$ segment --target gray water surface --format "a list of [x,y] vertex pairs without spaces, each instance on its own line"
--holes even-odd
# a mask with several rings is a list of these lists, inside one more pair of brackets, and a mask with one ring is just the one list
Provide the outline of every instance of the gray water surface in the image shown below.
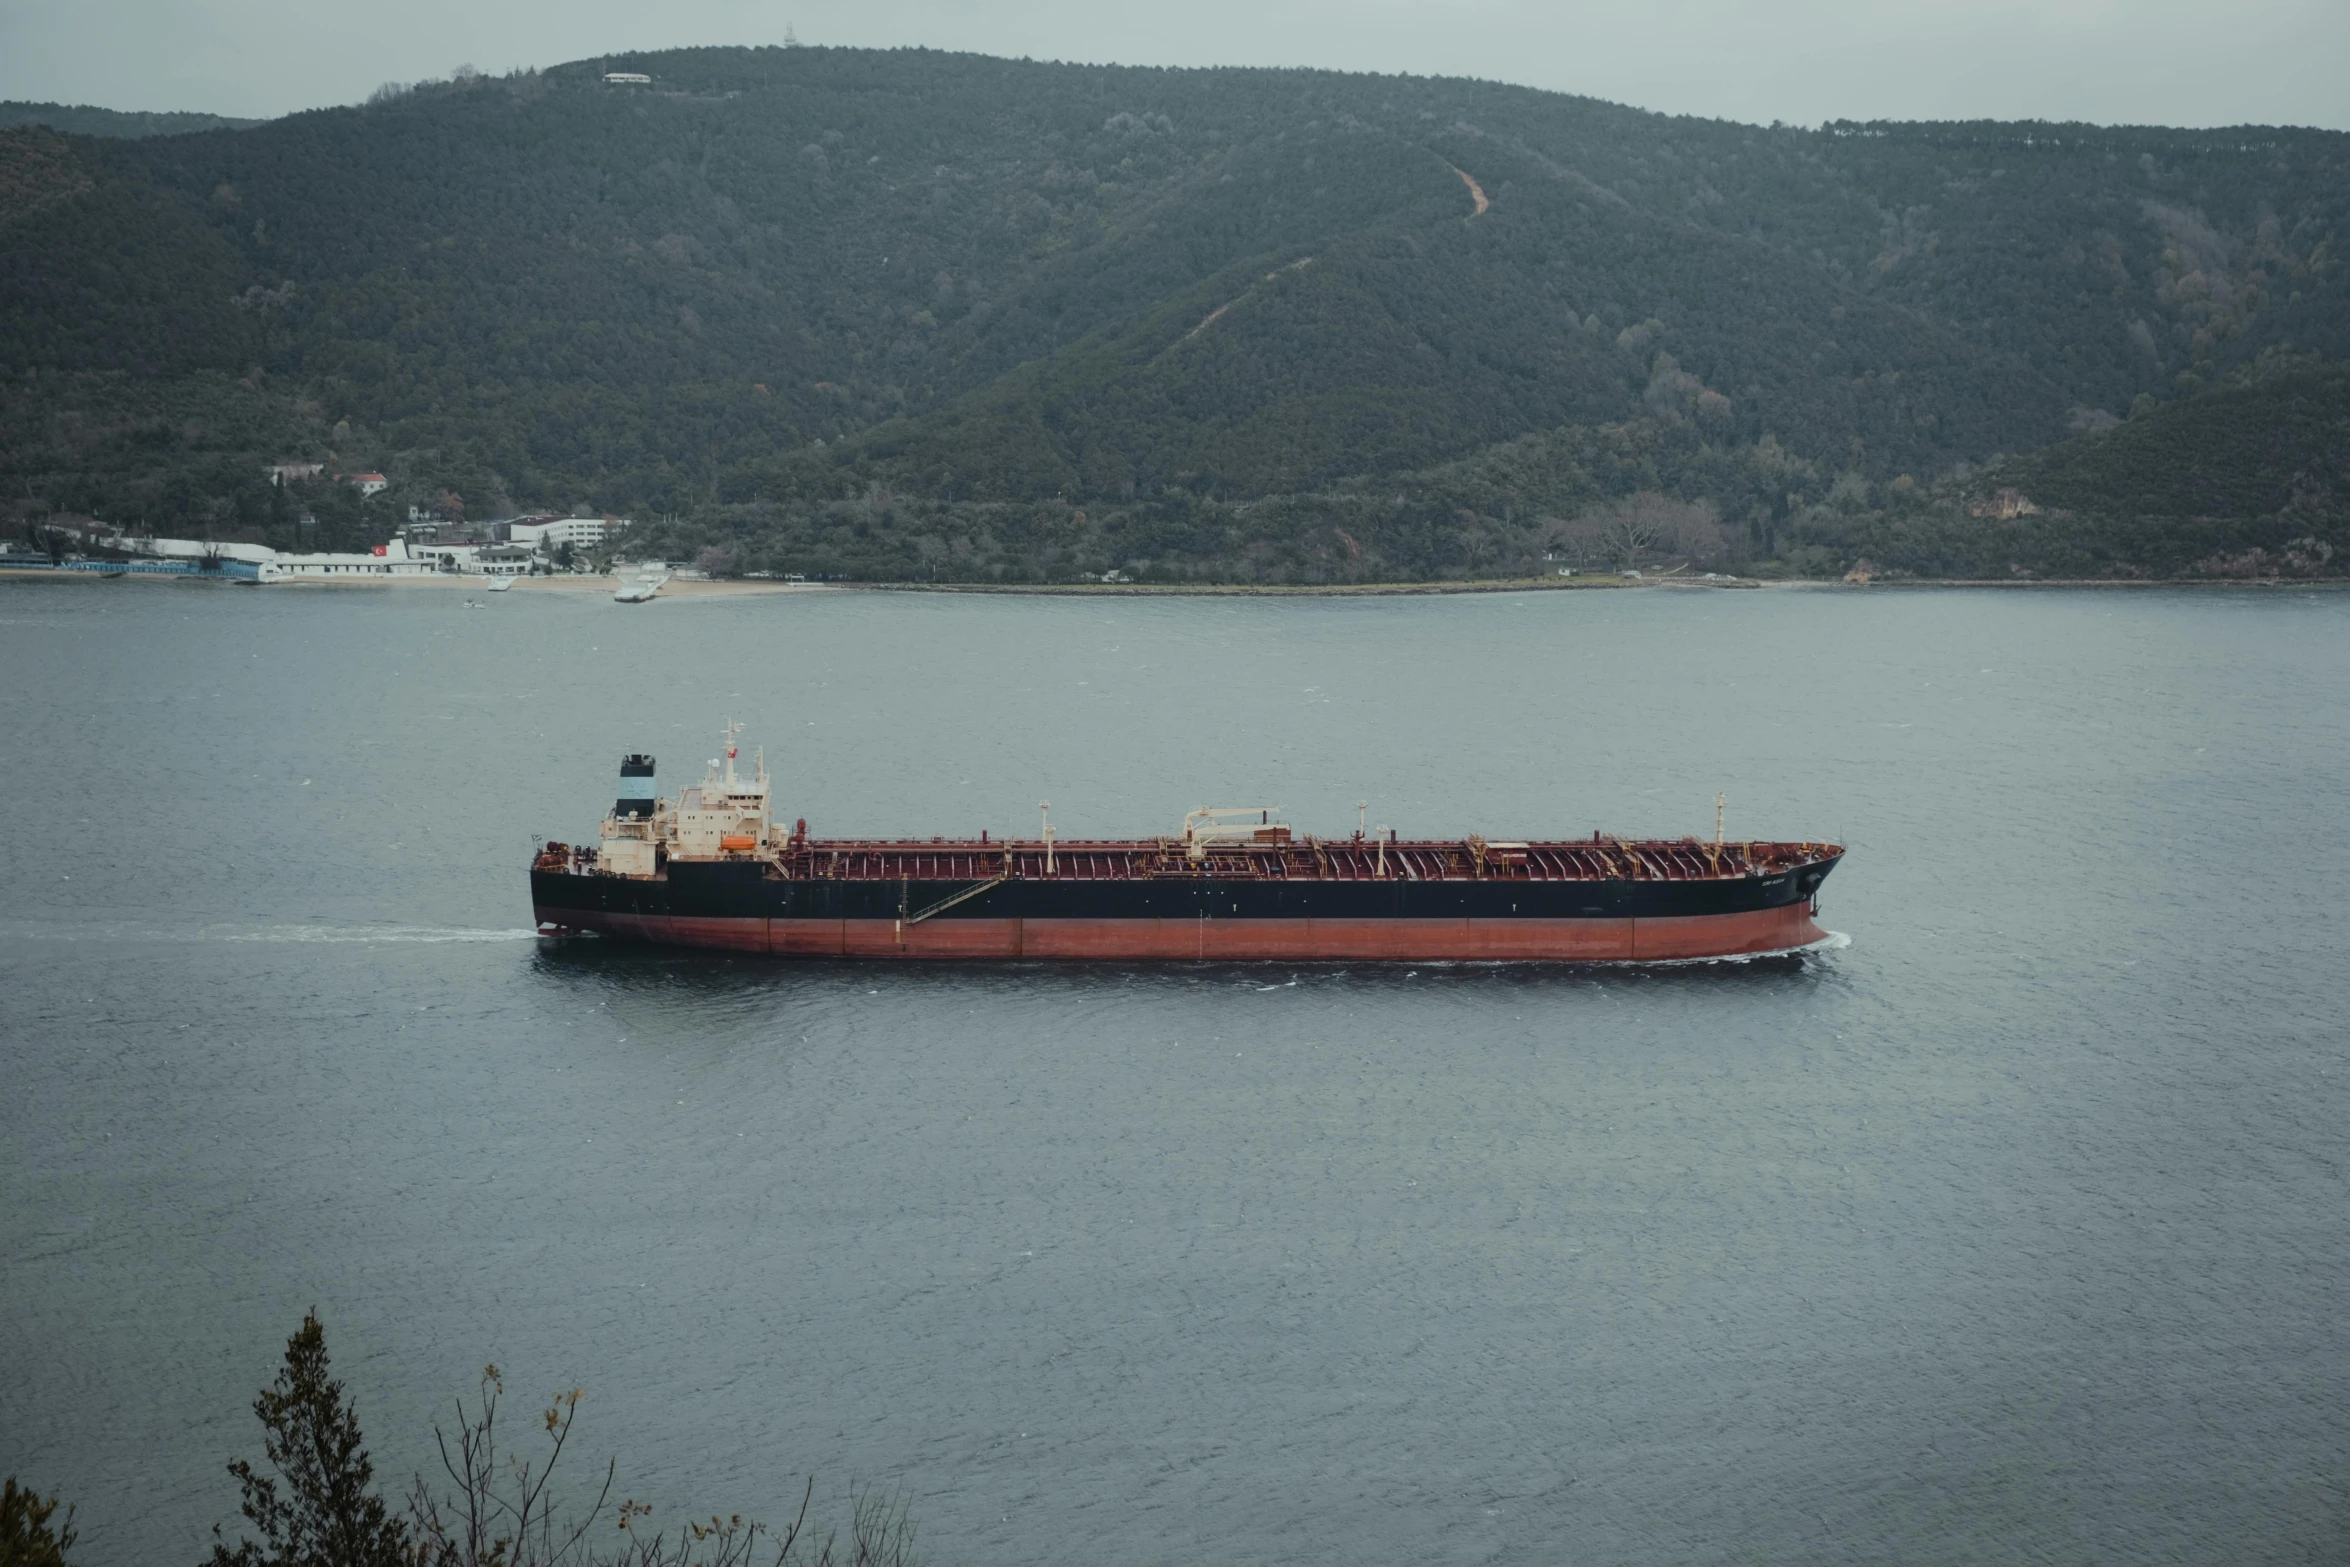
[[[10,1095],[0,1134],[0,1468],[80,1504],[86,1563],[195,1562],[237,1502],[224,1462],[260,1451],[249,1402],[314,1304],[391,1490],[431,1458],[431,1425],[494,1358],[525,1416],[556,1389],[586,1386],[576,1450],[665,1517],[786,1510],[805,1476],[900,1484],[934,1563],[2322,1562],[2350,1557],[2350,1046],[2343,1026],[2350,595],[2238,592],[1637,592],[1367,600],[1030,599],[840,593],[617,606],[602,597],[38,582],[0,585],[0,1058]],[[1853,848],[1822,900],[1846,947],[1794,960],[1653,969],[805,966],[534,938],[523,871],[533,838],[590,836],[622,750],[656,750],[670,789],[700,767],[729,713],[768,751],[781,814],[828,834],[1032,831],[1043,798],[1063,836],[1169,831],[1194,804],[1281,804],[1303,831],[1351,832],[1357,799],[1406,834],[1707,833],[1722,789],[1732,836],[1839,837]]]

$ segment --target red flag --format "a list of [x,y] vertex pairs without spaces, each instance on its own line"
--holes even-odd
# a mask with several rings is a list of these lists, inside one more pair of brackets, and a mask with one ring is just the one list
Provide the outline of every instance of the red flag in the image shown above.
[[388,555],[388,546],[383,545],[373,546],[372,555],[380,557],[384,557]]

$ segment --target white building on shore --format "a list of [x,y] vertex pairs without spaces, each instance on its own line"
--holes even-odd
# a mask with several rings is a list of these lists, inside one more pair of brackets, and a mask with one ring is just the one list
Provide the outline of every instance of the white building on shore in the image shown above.
[[405,541],[396,539],[365,554],[331,552],[294,554],[263,551],[270,558],[261,563],[261,580],[359,580],[435,576],[443,570],[438,561],[411,554]]
[[236,562],[245,580],[264,582],[303,580],[376,580],[443,576],[520,577],[542,569],[557,543],[588,544],[604,538],[607,520],[600,518],[536,519],[548,531],[495,543],[442,543],[399,536],[366,552],[280,552],[266,545],[130,535],[104,523],[57,525],[53,531],[73,539],[77,547],[95,547],[107,559],[142,556],[167,561],[197,563]]
[[276,558],[276,552],[266,545],[188,540],[111,533],[100,527],[84,527],[71,530],[86,542],[137,554],[166,559],[199,560],[209,558],[259,565]]
[[509,544],[465,544],[425,542],[410,544],[395,539],[391,548],[405,548],[414,557],[432,562],[441,571],[463,575],[516,576],[529,574],[533,568],[535,552],[530,548]]
[[493,525],[494,536],[511,543],[551,554],[566,544],[576,550],[600,546],[611,534],[627,527],[623,521],[601,517],[563,517],[529,516]]

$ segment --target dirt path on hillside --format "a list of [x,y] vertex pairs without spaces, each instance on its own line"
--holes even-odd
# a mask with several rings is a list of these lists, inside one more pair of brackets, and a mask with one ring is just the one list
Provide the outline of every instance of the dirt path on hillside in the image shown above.
[[1485,213],[1490,205],[1489,199],[1477,180],[1467,172],[1448,163],[1447,165],[1464,183],[1472,197],[1474,208],[1471,218]]
[[[1217,319],[1256,291],[1260,285],[1253,285],[1241,294],[1212,310],[1184,335],[1183,342],[1195,338]],[[1264,275],[1262,284],[1277,281],[1284,273],[1298,271],[1313,264],[1316,258],[1310,255],[1291,262]]]
[[1196,325],[1185,334],[1184,341],[1195,338],[1217,319],[1231,309],[1238,300],[1237,298],[1217,307],[1200,320]]

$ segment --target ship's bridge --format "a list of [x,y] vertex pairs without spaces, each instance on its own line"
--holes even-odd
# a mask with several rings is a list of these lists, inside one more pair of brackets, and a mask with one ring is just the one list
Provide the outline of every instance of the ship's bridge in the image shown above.
[[722,758],[713,758],[700,785],[684,790],[679,799],[670,853],[687,859],[759,854],[770,846],[770,781],[761,750],[755,752],[753,773],[746,778],[737,771],[737,738],[743,726],[730,720],[724,725]]

